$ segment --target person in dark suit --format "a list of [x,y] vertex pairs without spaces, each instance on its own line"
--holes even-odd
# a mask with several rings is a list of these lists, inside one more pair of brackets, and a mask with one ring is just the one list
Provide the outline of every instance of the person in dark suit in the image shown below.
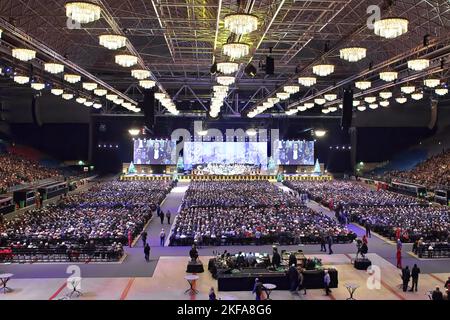
[[290,289],[291,293],[297,293],[298,284],[299,274],[295,264],[291,264],[291,265],[288,271],[288,278],[290,286]]
[[297,259],[295,255],[296,254],[292,252],[289,257],[289,265],[295,265],[293,266],[297,267]]
[[414,265],[411,271],[412,285],[410,292],[416,291],[417,293],[418,289],[418,283],[419,277],[420,271],[421,273],[419,266],[418,268],[417,264],[414,264]]
[[141,235],[142,240],[143,244],[144,248],[147,241],[147,232],[144,230]]
[[145,259],[148,263],[149,261],[150,251],[150,247],[148,243],[146,243],[144,247],[144,251]]
[[192,245],[192,247],[189,253],[189,255],[191,259],[193,262],[196,261],[199,255],[195,245]]
[[443,298],[443,294],[440,290],[438,286],[437,286],[435,290],[432,293],[432,300],[436,301],[440,300],[444,300]]
[[369,221],[368,220],[365,224],[366,237],[372,238],[371,237],[371,226]]
[[326,239],[324,235],[321,235],[320,240],[321,247],[320,251],[322,252],[326,252],[327,251],[326,248]]
[[403,292],[406,292],[408,287],[408,284],[410,280],[411,276],[411,274],[410,270],[408,266],[406,266],[402,271],[403,290]]
[[329,252],[330,255],[333,254],[332,246],[333,244],[333,239],[332,235],[329,235],[327,239]]
[[166,214],[167,222],[170,226],[171,213],[169,209]]
[[278,250],[279,249],[275,248],[273,250],[272,265],[276,267],[279,267],[281,263],[281,257],[279,253],[278,254]]

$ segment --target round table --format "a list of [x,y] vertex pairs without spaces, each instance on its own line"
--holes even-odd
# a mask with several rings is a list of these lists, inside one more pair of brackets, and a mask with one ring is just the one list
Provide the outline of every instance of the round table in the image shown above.
[[353,297],[353,296],[355,292],[359,287],[359,285],[351,283],[346,283],[345,286],[350,295],[350,297],[346,299],[349,300],[356,300]]
[[185,291],[185,295],[187,293],[193,294],[197,294],[200,292],[194,288],[193,287],[194,283],[199,279],[199,276],[195,275],[187,275],[183,278],[189,283],[190,287],[190,288]]
[[0,274],[0,290],[3,290],[4,294],[5,294],[10,291],[12,291],[13,290],[6,286],[8,282],[14,275],[10,273],[6,273],[4,274]]
[[265,283],[264,285],[263,283],[263,286],[266,290],[267,296],[267,300],[271,300],[270,297],[271,292],[277,288],[278,287],[274,284],[269,283]]

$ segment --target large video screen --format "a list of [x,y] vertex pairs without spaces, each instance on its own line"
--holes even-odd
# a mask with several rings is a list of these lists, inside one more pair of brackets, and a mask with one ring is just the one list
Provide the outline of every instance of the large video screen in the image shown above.
[[248,164],[261,165],[263,168],[267,166],[267,142],[185,142],[183,151],[185,165],[190,165],[211,163],[232,164],[230,163]]
[[314,141],[296,140],[292,141],[282,140],[278,140],[277,143],[277,147],[278,159],[277,164],[282,165],[314,165]]
[[175,156],[174,158],[176,142],[169,140],[154,140],[152,139],[148,140],[138,139],[134,141],[134,164],[157,164],[164,165],[175,164]]

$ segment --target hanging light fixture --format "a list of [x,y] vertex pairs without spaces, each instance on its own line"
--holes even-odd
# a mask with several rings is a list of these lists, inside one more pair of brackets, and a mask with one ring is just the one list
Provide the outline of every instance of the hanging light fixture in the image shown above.
[[74,74],[64,74],[64,79],[65,81],[73,84],[73,83],[77,83],[77,82],[81,81],[81,76]]
[[115,94],[108,94],[107,93],[106,98],[108,101],[113,101],[117,99],[119,97]]
[[43,83],[42,83],[35,82],[31,83],[31,88],[33,88],[35,90],[39,91],[44,89],[45,88],[45,84]]
[[289,98],[290,94],[286,92],[280,92],[276,93],[276,96],[281,100],[285,100]]
[[448,88],[440,87],[442,88],[437,88],[435,89],[435,93],[440,96],[446,95],[448,92]]
[[406,94],[410,94],[414,92],[415,90],[415,86],[412,86],[409,85],[405,86],[401,86],[400,90],[402,90],[400,91]]
[[375,109],[379,108],[378,107],[378,104],[374,103],[370,104],[369,103],[369,108],[374,110]]
[[63,93],[61,97],[65,100],[71,100],[74,96],[73,94],[69,93]]
[[83,81],[82,86],[85,90],[91,91],[97,88],[97,83],[89,82],[84,82]]
[[407,19],[401,18],[392,17],[388,18],[382,19],[375,21],[373,25],[375,34],[382,37],[389,39],[395,38],[407,32],[408,30],[408,23],[409,23]]
[[249,54],[249,50],[250,46],[249,45],[245,43],[231,42],[232,43],[227,43],[223,45],[222,50],[223,48],[223,53],[233,59],[238,59],[243,57]]
[[87,101],[83,103],[85,104],[84,105],[88,107],[90,107],[95,103],[92,101]]
[[424,84],[424,85],[428,87],[433,88],[439,85],[440,83],[440,79],[434,78],[428,78],[423,80]]
[[102,108],[102,104],[97,102],[92,105],[94,107],[92,108],[98,109]]
[[235,78],[231,76],[217,76],[216,80],[218,84],[226,86],[228,86],[234,83],[235,82]]
[[389,101],[385,100],[381,101],[378,103],[383,107],[388,107],[389,105]]
[[0,38],[1,38],[3,31],[4,30],[0,29]]
[[304,106],[308,109],[313,108],[315,104],[312,102],[306,102],[308,103],[304,103]]
[[353,100],[352,105],[355,107],[359,105],[360,103],[360,101],[358,100]]
[[138,60],[136,56],[128,54],[120,54],[115,56],[115,62],[121,66],[124,67],[130,67],[136,64],[137,64]]
[[322,113],[327,114],[331,111],[327,108],[325,108],[321,110]]
[[101,96],[105,96],[107,94],[107,90],[106,89],[102,89],[98,88],[100,89],[94,89],[94,94],[101,97]]
[[407,63],[409,69],[416,71],[420,71],[425,69],[429,67],[430,63],[430,60],[428,59],[412,59],[414,60],[409,60]]
[[369,81],[356,81],[355,83],[355,87],[361,90],[365,90],[371,87],[371,82]]
[[368,96],[364,98],[364,101],[370,104],[370,103],[374,103],[376,101],[376,97],[372,96]]
[[380,75],[380,79],[385,80],[383,81],[390,82],[396,80],[398,76],[398,73],[394,71],[386,71],[384,72],[380,72],[379,77]]
[[273,106],[274,105],[280,101],[280,99],[276,97],[271,97],[267,99],[269,103],[270,102]]
[[350,62],[356,62],[366,57],[366,53],[367,49],[366,48],[358,47],[348,47],[350,48],[346,48],[340,49],[340,58],[346,60]]
[[14,81],[15,82],[19,84],[24,84],[29,82],[30,80],[30,78],[26,76],[15,75],[13,79]]
[[116,98],[113,102],[118,105],[121,105],[124,101],[124,99],[120,98]]
[[303,85],[304,86],[309,87],[315,84],[316,84],[316,78],[314,77],[299,77],[298,80],[299,84]]
[[154,94],[155,98],[155,99],[160,100],[164,99],[166,96],[166,94],[164,93],[158,92]]
[[217,63],[217,70],[222,73],[225,74],[231,74],[237,71],[239,66],[238,63],[232,62],[221,62]]
[[26,62],[31,60],[35,58],[36,56],[36,51],[30,49],[20,48],[15,48],[13,49],[12,50],[12,56],[18,60]]
[[234,14],[229,14],[224,17],[224,25],[226,29],[238,35],[246,34],[252,32],[256,30],[258,25],[258,20],[257,16],[249,14],[243,13],[238,13]]
[[86,98],[82,97],[78,97],[77,99],[76,97],[76,102],[80,104],[84,104],[86,102]]
[[213,91],[216,92],[222,92],[227,93],[229,89],[228,86],[219,85],[215,85],[214,87],[213,85]]
[[56,74],[60,73],[64,71],[64,65],[57,63],[45,63],[44,66],[45,71],[46,71],[52,74]]
[[108,49],[112,50],[116,50],[125,46],[127,38],[124,36],[118,35],[108,34],[106,35],[100,35],[99,38],[99,44]]
[[288,86],[284,86],[283,89],[286,93],[293,94],[298,93],[300,88],[298,87],[300,86],[292,85],[286,85]]
[[367,108],[363,105],[361,105],[357,107],[357,110],[360,111],[365,111],[366,109]]
[[324,97],[325,99],[329,101],[333,101],[333,100],[337,99],[337,95],[333,93],[327,93],[329,94],[325,94]]
[[149,89],[154,87],[156,84],[157,83],[153,80],[140,80],[139,83],[139,85],[145,89]]
[[54,95],[58,96],[63,94],[63,89],[57,88],[53,88],[52,90],[51,88],[51,93]]
[[298,106],[297,109],[298,111],[302,112],[306,110],[307,110],[307,106],[306,108],[303,104],[303,106]]
[[386,99],[384,100],[388,99],[392,97],[392,92],[388,91],[383,91],[379,93],[379,96],[384,99]]
[[323,98],[318,98],[314,99],[314,102],[319,105],[322,105],[326,103],[326,100]]
[[334,72],[334,65],[330,64],[321,64],[313,66],[313,73],[319,76],[325,76],[329,75]]
[[150,77],[150,72],[149,70],[141,69],[135,69],[131,71],[132,78],[133,77],[139,80],[142,80]]
[[407,102],[407,98],[403,96],[399,97],[398,97],[395,99],[397,103],[402,104],[406,103]]
[[411,98],[417,101],[417,100],[421,100],[423,97],[423,92],[422,92],[418,91],[420,92],[415,92],[411,94]]
[[329,109],[328,110],[331,112],[336,112],[338,108],[335,106],[331,106],[327,108]]
[[90,2],[84,1],[72,1],[65,4],[66,12],[66,16],[71,19],[75,21],[83,24],[92,22],[100,19],[101,12],[101,8],[97,5]]

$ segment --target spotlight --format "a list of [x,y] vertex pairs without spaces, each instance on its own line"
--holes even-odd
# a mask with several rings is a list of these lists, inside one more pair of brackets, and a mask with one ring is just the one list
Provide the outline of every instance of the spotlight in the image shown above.
[[250,63],[245,67],[244,72],[247,76],[254,77],[256,75],[257,71],[255,67]]
[[137,136],[139,134],[140,130],[138,129],[132,129],[134,128],[128,130],[129,134],[133,136]]
[[211,65],[210,69],[210,73],[213,75],[217,73],[217,63],[215,62]]
[[322,137],[326,135],[326,131],[324,130],[314,130],[314,135],[318,137]]

